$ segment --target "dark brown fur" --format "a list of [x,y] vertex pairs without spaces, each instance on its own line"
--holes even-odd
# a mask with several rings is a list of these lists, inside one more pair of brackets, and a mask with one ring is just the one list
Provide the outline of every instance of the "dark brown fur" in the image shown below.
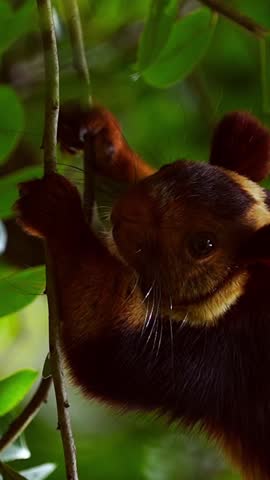
[[[189,427],[199,425],[224,448],[248,480],[270,480],[270,383],[268,378],[270,366],[270,313],[269,288],[270,278],[268,244],[270,225],[270,213],[264,199],[264,193],[243,178],[226,170],[226,159],[218,157],[216,147],[212,154],[212,166],[182,162],[167,166],[133,186],[114,206],[112,216],[115,242],[108,248],[105,242],[89,229],[84,219],[78,192],[64,177],[55,175],[21,185],[21,197],[17,204],[19,221],[28,232],[45,238],[56,261],[56,275],[63,321],[63,346],[69,368],[75,381],[85,393],[128,408],[157,410],[179,420]],[[192,259],[187,248],[190,233],[204,228],[215,232],[218,247],[208,258]],[[144,162],[122,149],[121,156],[113,155],[114,166],[121,162],[121,178],[132,183],[138,179],[134,174],[139,164],[140,178],[148,174]],[[237,133],[238,113],[233,115],[220,134],[223,141],[227,131],[233,136],[235,121]],[[102,151],[102,141],[94,136],[97,158],[103,157],[102,170],[108,149],[108,141]],[[114,119],[106,123],[107,135],[113,144],[113,134],[116,127],[118,143],[120,130]],[[239,156],[243,149],[242,143],[235,155],[238,170],[245,174],[245,158]],[[268,159],[259,148],[257,163],[266,172]],[[95,110],[95,122],[104,121],[104,111]],[[250,177],[256,177],[248,161],[246,174]],[[137,164],[124,169],[122,165],[135,160]],[[77,129],[72,144],[77,147]],[[147,310],[147,305],[154,308],[151,316]],[[247,115],[249,130],[252,123]],[[188,306],[189,315],[183,315]],[[232,144],[237,150],[237,141]],[[113,159],[107,154],[109,163]]]
[[[268,129],[263,126],[256,118],[246,112],[233,112],[226,115],[218,125],[214,132],[210,162],[222,166],[226,165],[227,168],[235,171],[255,181],[260,181],[268,175],[270,164],[270,138]],[[263,157],[264,161],[260,161]]]

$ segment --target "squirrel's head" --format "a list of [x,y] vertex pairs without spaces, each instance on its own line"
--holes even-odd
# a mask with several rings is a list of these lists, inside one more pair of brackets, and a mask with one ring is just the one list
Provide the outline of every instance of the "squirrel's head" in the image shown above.
[[138,276],[143,295],[147,296],[153,291],[157,301],[162,302],[162,310],[171,309],[178,316],[189,314],[190,321],[211,324],[229,309],[244,292],[249,275],[249,264],[256,262],[270,262],[270,219],[269,198],[266,191],[256,183],[267,175],[270,169],[270,134],[258,121],[248,114],[236,112],[224,117],[214,132],[211,155],[209,164],[198,163],[181,160],[163,167],[155,174],[139,182],[118,200],[112,210],[113,237],[120,254],[127,264],[135,270]]

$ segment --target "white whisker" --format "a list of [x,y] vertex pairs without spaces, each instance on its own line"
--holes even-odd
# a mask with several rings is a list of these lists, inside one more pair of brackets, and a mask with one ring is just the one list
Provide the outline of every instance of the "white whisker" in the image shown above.
[[155,280],[154,280],[151,286],[145,296],[142,302],[143,304],[144,302],[147,298],[148,298],[151,293],[153,289],[155,284]]
[[[146,344],[150,341],[151,338],[153,333],[155,332],[155,334],[153,344],[152,353],[153,353],[155,346],[156,341],[158,332],[158,321],[159,317],[158,316],[160,308],[161,295],[160,288],[158,288],[159,294],[158,302],[155,302],[155,313],[153,323],[151,329],[151,330],[147,339]],[[154,291],[156,297],[157,288]]]
[[159,340],[157,348],[156,357],[157,358],[159,354],[162,342],[163,334],[163,320],[161,317],[159,320],[160,327],[160,331]]
[[155,303],[153,298],[151,310],[149,315],[144,325],[143,330],[147,329],[151,321],[153,315],[155,304]]
[[[158,337],[159,327],[160,325],[160,334],[161,336],[162,326],[162,320],[161,320],[159,315],[160,311],[161,297],[161,289],[159,283],[158,285],[158,290],[159,294],[156,312],[155,317],[155,322],[154,320],[155,327],[154,327],[156,330],[153,344],[153,348],[152,350],[154,353],[157,337]],[[156,359],[159,351],[161,339],[159,337],[158,347],[156,353]]]
[[180,328],[180,329],[184,327],[185,327],[188,322],[189,312],[187,311],[183,319],[182,321],[181,319]]

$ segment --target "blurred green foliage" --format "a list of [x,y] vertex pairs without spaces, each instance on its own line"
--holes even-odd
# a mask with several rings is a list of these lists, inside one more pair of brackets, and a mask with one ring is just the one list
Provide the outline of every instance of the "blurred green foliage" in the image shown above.
[[0,123],[0,142],[1,146],[0,157],[0,162],[4,162],[9,154],[15,146],[21,134],[23,126],[23,110],[20,102],[18,97],[15,93],[14,90],[9,87],[5,86],[1,86],[0,91],[0,102],[3,112],[6,112],[1,116]]
[[[249,110],[269,125],[270,40],[262,41],[227,19],[218,17],[194,0],[158,0],[154,1],[138,0],[127,4],[126,0],[79,0],[87,56],[90,68],[92,91],[95,101],[109,107],[121,121],[126,136],[131,145],[151,163],[157,166],[185,157],[200,161],[207,161],[213,126],[225,111],[242,109]],[[168,427],[161,419],[135,414],[120,416],[114,411],[84,400],[71,390],[71,401],[81,480],[237,480],[239,476],[231,472],[212,446],[198,433],[184,433],[176,426]],[[0,106],[0,218],[6,221],[8,229],[12,223],[12,206],[17,196],[16,185],[21,181],[41,175],[40,149],[44,114],[44,76],[42,54],[35,4],[32,0],[1,0],[0,5]],[[41,371],[47,348],[47,308],[42,294],[44,287],[44,267],[33,267],[43,261],[34,260],[34,249],[24,257],[21,237],[12,230],[12,246],[0,262],[0,376],[4,377],[19,369],[33,367]],[[49,404],[27,430],[28,449],[21,439],[0,456],[3,462],[12,461],[22,478],[41,480],[53,472],[53,463],[59,466],[50,478],[63,479],[65,474],[59,435],[56,430],[55,407],[52,394]],[[65,16],[64,0],[54,0],[54,10],[59,52],[61,91],[62,100],[79,97],[81,87],[72,64],[72,56]],[[270,0],[227,0],[228,4],[270,29]],[[9,387],[16,389],[10,404],[2,393],[8,379],[0,381],[0,416],[21,400],[30,386],[29,378],[17,372],[9,378]],[[63,171],[80,187],[84,178],[72,166],[80,161],[68,158],[58,152]],[[1,464],[6,478],[17,478],[11,469]],[[7,417],[1,417],[1,432],[7,428]]]
[[[156,46],[155,38],[143,37],[140,45],[139,54],[139,60],[138,67],[144,79],[151,85],[162,88],[167,87],[184,79],[189,74],[190,74],[206,52],[216,25],[217,16],[211,13],[209,9],[205,8],[199,8],[175,22],[172,18],[170,33],[166,31],[165,40],[162,35]],[[152,54],[145,58],[142,52],[149,52]],[[161,19],[165,16],[161,10]],[[160,45],[164,39],[162,48]],[[156,26],[154,24],[154,35]],[[146,26],[145,32],[148,31]]]

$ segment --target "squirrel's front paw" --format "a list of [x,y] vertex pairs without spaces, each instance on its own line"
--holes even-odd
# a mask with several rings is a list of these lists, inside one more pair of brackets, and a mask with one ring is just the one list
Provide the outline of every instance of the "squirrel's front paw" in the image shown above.
[[84,108],[75,103],[69,103],[61,107],[58,126],[58,139],[61,147],[69,153],[73,153],[84,148],[85,142],[89,142],[90,149],[92,153],[92,165],[97,173],[106,175],[106,171],[116,159],[123,148],[125,142],[122,135],[121,129],[116,119],[109,111],[102,107],[97,106],[90,108]]
[[22,183],[18,185],[20,197],[15,204],[14,208],[17,215],[17,220],[24,230],[32,235],[40,237],[47,237],[61,233],[70,225],[72,225],[72,219],[81,215],[81,203],[78,191],[65,177],[55,173],[45,175],[42,179],[34,180]]
[[58,127],[58,140],[62,149],[70,153],[75,153],[80,150],[85,149],[89,163],[96,174],[109,178],[118,182],[126,182],[131,183],[153,173],[153,169],[145,164],[136,153],[131,150],[123,136],[120,126],[113,114],[104,108],[97,106],[91,108],[87,107],[83,107],[78,103],[72,102],[61,106]]

